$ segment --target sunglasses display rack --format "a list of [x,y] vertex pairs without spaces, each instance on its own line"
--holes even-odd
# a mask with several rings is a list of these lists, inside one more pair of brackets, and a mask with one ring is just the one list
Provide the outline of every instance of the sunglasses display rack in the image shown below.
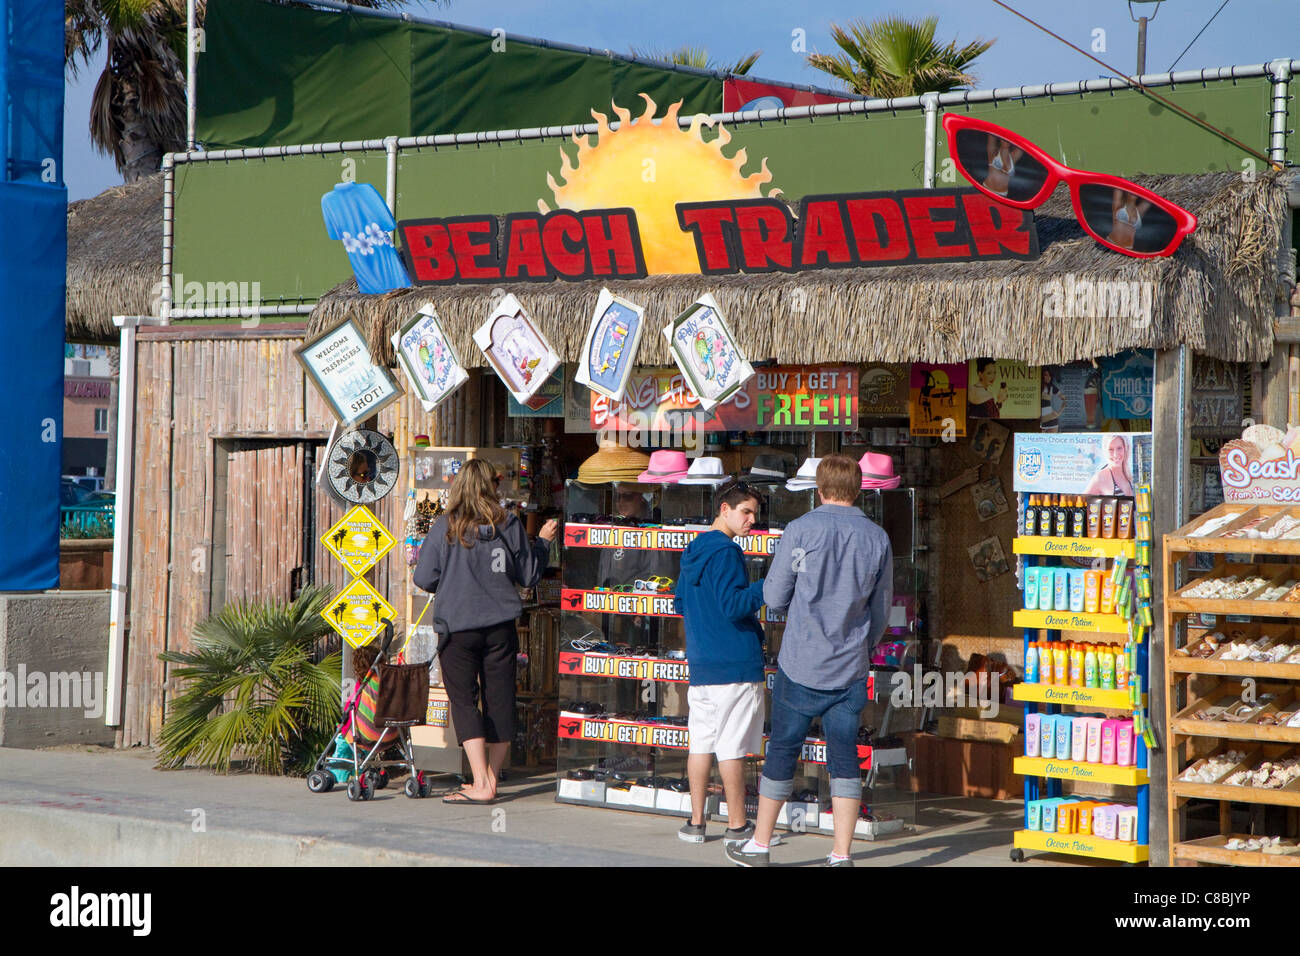
[[[1139,485],[1136,498],[1113,497],[1093,508],[1080,496],[1020,495],[1020,533],[1014,541],[1014,552],[1022,557],[1022,609],[1014,612],[1014,623],[1024,634],[1025,682],[1014,685],[1013,698],[1024,705],[1026,754],[1015,758],[1014,771],[1024,777],[1025,825],[1013,835],[1012,861],[1023,862],[1027,850],[1103,859],[1135,864],[1149,860],[1149,749],[1155,743],[1147,711],[1148,643],[1152,623],[1150,491]],[[1089,813],[1053,814],[1051,830],[1043,826],[1042,804],[1092,806],[1083,795],[1063,797],[1063,781],[1133,788],[1132,804],[1118,797],[1114,812],[1124,815],[1126,826],[1114,832],[1093,830]],[[1104,533],[1088,536],[1087,516],[1104,504],[1113,522]],[[1127,534],[1117,532],[1120,513],[1131,516]],[[1076,828],[1055,826],[1066,820],[1084,821]]]
[[[681,816],[691,814],[685,762],[689,748],[686,695],[689,680],[684,625],[672,601],[682,552],[698,534],[710,529],[713,493],[708,486],[592,485],[570,482],[567,489],[569,512],[562,536],[564,577],[560,600],[562,631],[558,663],[560,707],[557,756],[558,801]],[[812,735],[805,740],[802,757],[804,780],[795,788],[810,798],[797,805],[800,827],[830,830],[825,741]],[[910,793],[888,798],[897,812],[876,813],[860,821],[859,834],[868,838],[901,829],[915,814],[915,797]],[[857,757],[869,784],[881,769],[907,765],[904,747],[873,748],[870,728],[862,728]],[[753,580],[762,576],[780,538],[780,528],[760,527],[739,541]],[[772,687],[784,616],[764,608],[758,613],[768,640],[767,687]],[[868,513],[878,518],[880,493],[864,493]],[[762,754],[757,754],[749,771],[755,801]],[[716,794],[710,797],[707,810],[712,817],[724,808]],[[783,500],[782,517],[798,517]],[[868,685],[875,702],[874,675]]]
[[[1169,592],[1164,603],[1166,645],[1169,832],[1172,862],[1190,865],[1300,866],[1300,838],[1296,808],[1300,808],[1300,578],[1300,535],[1290,535],[1300,524],[1300,506],[1227,502],[1216,507],[1164,538],[1165,579]],[[1217,805],[1217,825],[1210,824],[1201,811]]]

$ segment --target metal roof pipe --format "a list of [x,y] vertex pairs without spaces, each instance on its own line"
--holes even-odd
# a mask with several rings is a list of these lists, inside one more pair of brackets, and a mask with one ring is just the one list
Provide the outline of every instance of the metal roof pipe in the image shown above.
[[1269,156],[1272,161],[1284,166],[1286,162],[1286,139],[1289,132],[1289,82],[1292,71],[1292,61],[1285,59],[1270,61],[1267,68],[1273,78],[1272,95],[1270,106],[1270,137]]
[[937,132],[938,98],[937,93],[926,93],[921,96],[925,112],[924,168],[923,177],[923,186],[927,189],[934,189],[935,181],[936,149]]

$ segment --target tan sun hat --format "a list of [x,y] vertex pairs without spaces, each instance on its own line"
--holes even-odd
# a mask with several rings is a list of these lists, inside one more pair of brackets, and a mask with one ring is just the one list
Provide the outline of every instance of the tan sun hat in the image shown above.
[[636,482],[641,473],[648,468],[650,460],[647,455],[633,451],[612,440],[604,440],[597,452],[581,464],[578,471],[578,480],[586,484],[594,484],[619,481]]

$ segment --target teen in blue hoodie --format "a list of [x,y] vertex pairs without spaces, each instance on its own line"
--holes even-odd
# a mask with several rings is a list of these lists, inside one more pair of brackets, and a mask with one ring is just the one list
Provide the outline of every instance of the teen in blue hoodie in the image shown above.
[[743,761],[747,753],[758,753],[762,743],[764,684],[763,632],[756,613],[763,602],[763,581],[749,582],[742,550],[733,539],[748,532],[758,516],[758,494],[743,483],[732,481],[719,488],[719,511],[711,530],[697,536],[683,552],[675,595],[677,609],[684,619],[690,676],[688,727],[691,748],[687,766],[692,802],[692,817],[678,833],[685,842],[705,842],[704,806],[711,763],[716,754],[726,796],[729,819],[724,841],[743,841],[752,835],[753,827],[747,820],[744,803]]

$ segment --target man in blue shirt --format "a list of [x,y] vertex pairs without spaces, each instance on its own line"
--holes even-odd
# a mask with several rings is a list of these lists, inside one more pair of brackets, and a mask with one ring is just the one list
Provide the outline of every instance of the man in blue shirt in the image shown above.
[[759,513],[759,497],[748,485],[733,481],[718,488],[719,512],[710,530],[696,537],[683,552],[675,596],[677,610],[684,618],[690,679],[688,724],[690,747],[687,767],[692,805],[692,817],[679,831],[679,837],[689,843],[705,842],[704,810],[712,759],[716,755],[727,801],[729,827],[724,834],[724,842],[743,842],[755,832],[745,811],[744,757],[761,752],[764,711],[764,682],[763,633],[756,614],[763,601],[763,581],[748,581],[743,553],[734,539],[749,532]]
[[863,791],[856,747],[861,714],[868,700],[867,682],[871,649],[884,632],[892,589],[892,554],[887,534],[854,506],[863,481],[859,463],[844,455],[830,455],[820,461],[816,478],[822,506],[790,523],[780,540],[765,582],[764,595],[769,609],[788,609],[772,699],[772,728],[760,784],[759,808],[754,836],[745,843],[723,846],[728,858],[742,866],[767,866],[774,827],[782,805],[791,795],[796,762],[812,720],[820,717],[826,741],[834,822],[834,846],[827,865],[853,866],[849,853]]

